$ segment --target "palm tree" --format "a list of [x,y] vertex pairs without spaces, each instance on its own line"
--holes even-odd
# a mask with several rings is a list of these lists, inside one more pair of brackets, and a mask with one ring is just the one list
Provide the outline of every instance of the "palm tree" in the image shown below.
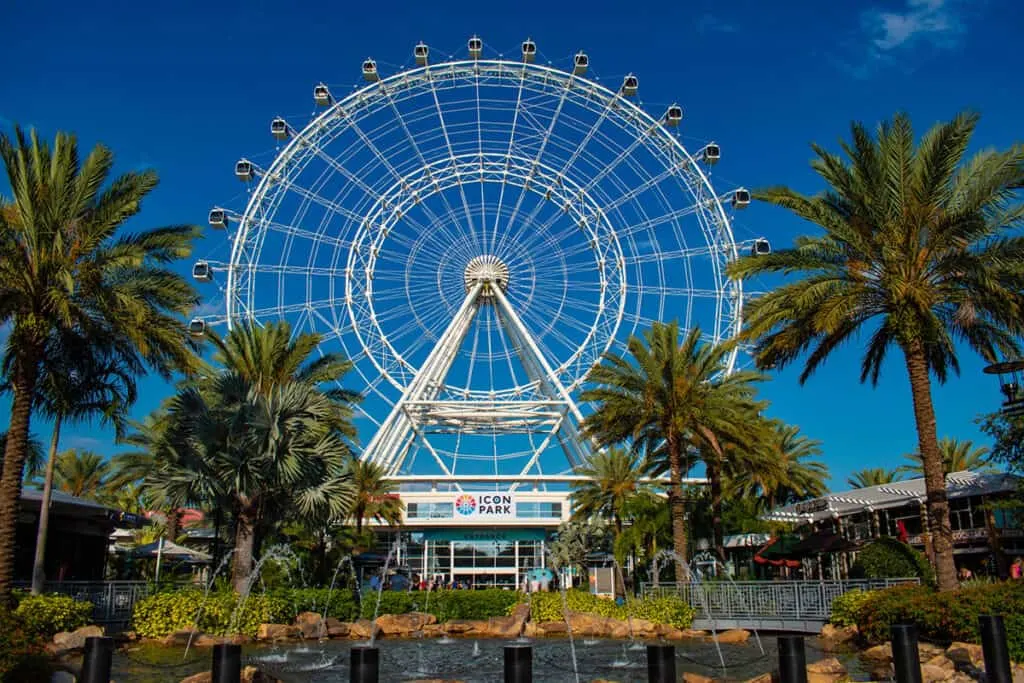
[[[763,376],[745,370],[726,375],[724,366],[729,348],[701,343],[699,329],[693,329],[680,344],[678,324],[654,323],[641,339],[633,335],[626,344],[631,360],[610,353],[590,374],[593,386],[582,393],[582,400],[595,402],[595,410],[583,423],[584,434],[603,446],[632,441],[633,449],[648,451],[656,468],[669,473],[668,499],[672,517],[673,543],[678,562],[684,562],[687,555],[685,508],[682,479],[691,466],[696,453],[703,451],[723,455],[722,444],[729,441],[750,448],[752,435],[743,431],[740,418],[755,410],[752,384]],[[677,566],[677,581],[683,581],[683,567]]]
[[734,468],[730,474],[729,495],[744,498],[755,498],[760,509],[770,510],[778,506],[824,495],[827,491],[826,481],[829,475],[828,467],[820,461],[810,459],[821,454],[821,442],[802,435],[798,426],[786,424],[778,420],[771,420],[768,434],[762,446],[764,452],[761,460],[753,466]]
[[637,557],[637,561],[649,566],[661,547],[666,547],[672,544],[672,537],[670,511],[666,501],[659,496],[647,492],[628,499],[623,505],[622,516],[629,521],[614,539],[613,548],[620,565],[624,563],[627,554],[634,553]]
[[[944,437],[939,442],[939,449],[942,456],[944,474],[963,471],[992,472],[998,471],[989,458],[989,448],[982,446],[974,446],[971,440],[960,441],[954,438]],[[898,472],[918,477],[923,476],[924,470],[922,459],[919,453],[915,452],[903,456],[912,463],[897,468]]]
[[98,454],[87,450],[81,450],[72,448],[57,455],[53,475],[53,483],[56,489],[70,495],[99,501],[111,492],[107,485],[111,472],[110,463]]
[[757,199],[785,208],[823,230],[823,235],[797,238],[795,248],[740,259],[729,266],[731,276],[741,278],[772,273],[801,274],[805,277],[782,285],[746,305],[743,338],[754,341],[759,367],[783,367],[810,351],[799,380],[804,382],[836,348],[859,337],[867,339],[861,366],[861,381],[878,381],[886,353],[894,346],[901,351],[908,374],[927,490],[928,522],[940,590],[957,587],[948,505],[931,388],[933,377],[940,383],[959,369],[956,340],[988,359],[1017,353],[1016,336],[1024,332],[1024,238],[1011,233],[1024,222],[1024,212],[1013,189],[1024,185],[1024,144],[1002,151],[984,150],[965,163],[964,156],[979,117],[965,113],[928,131],[916,147],[910,119],[902,114],[879,126],[874,136],[860,123],[852,124],[852,143],[842,143],[845,158],[814,145],[813,169],[828,183],[828,190],[811,197],[782,186],[756,192]]
[[354,498],[347,466],[352,453],[345,438],[336,427],[336,405],[324,394],[304,383],[290,382],[275,386],[264,396],[257,387],[232,372],[221,375],[202,392],[195,388],[184,389],[172,400],[170,409],[171,433],[181,433],[173,441],[181,445],[183,456],[162,464],[155,476],[166,500],[179,508],[195,495],[197,481],[210,482],[211,498],[229,506],[236,518],[232,582],[241,593],[249,585],[257,531],[267,519],[283,518],[288,510],[309,519],[325,520],[345,514]]
[[898,470],[888,470],[884,468],[866,468],[855,472],[847,479],[847,484],[853,488],[862,488],[893,483],[899,479],[899,474]]
[[641,481],[649,469],[638,451],[618,448],[611,448],[594,452],[585,464],[575,469],[575,474],[581,478],[572,484],[572,498],[575,509],[573,515],[578,519],[597,517],[609,518],[613,521],[617,535],[623,533],[623,518],[628,503],[634,498],[651,489]]
[[[29,481],[39,475],[44,470],[44,457],[42,447],[38,439],[33,436],[28,439],[28,448],[24,462],[24,478]],[[0,434],[0,466],[2,466],[3,460],[3,453],[5,450],[8,431],[2,431]]]
[[80,422],[99,416],[102,423],[112,424],[118,435],[123,433],[126,407],[135,402],[137,394],[133,373],[142,369],[130,366],[134,361],[130,352],[127,357],[120,357],[118,348],[106,340],[90,341],[75,333],[55,335],[48,344],[37,385],[36,408],[54,421],[45,475],[36,540],[32,579],[32,594],[42,593],[45,580],[45,556],[53,479],[62,426],[67,422]]
[[175,261],[188,255],[198,227],[176,226],[117,236],[121,224],[139,212],[142,200],[158,183],[154,171],[124,173],[107,185],[113,165],[113,154],[100,144],[81,161],[75,137],[58,133],[52,146],[17,127],[12,137],[0,134],[0,153],[13,197],[0,199],[0,325],[10,325],[10,361],[5,370],[13,391],[9,431],[0,480],[0,599],[10,595],[15,551],[17,511],[30,427],[30,418],[48,342],[60,330],[76,330],[87,340],[109,339],[130,352],[139,363],[166,377],[174,370],[191,370],[196,361],[183,317],[199,302],[195,292],[183,277],[168,267]]
[[385,468],[373,462],[353,459],[349,465],[354,496],[349,516],[354,522],[356,538],[361,538],[364,522],[371,519],[381,523],[396,525],[401,523],[403,505],[397,494],[397,486],[387,476]]

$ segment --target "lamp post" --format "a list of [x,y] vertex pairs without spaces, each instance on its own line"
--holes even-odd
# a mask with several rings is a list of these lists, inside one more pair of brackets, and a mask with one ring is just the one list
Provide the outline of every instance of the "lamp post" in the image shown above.
[[1005,415],[1017,415],[1024,414],[1024,382],[1022,382],[1022,374],[1024,374],[1024,358],[1018,358],[994,363],[984,368],[984,373],[997,376],[1004,399],[1000,411]]

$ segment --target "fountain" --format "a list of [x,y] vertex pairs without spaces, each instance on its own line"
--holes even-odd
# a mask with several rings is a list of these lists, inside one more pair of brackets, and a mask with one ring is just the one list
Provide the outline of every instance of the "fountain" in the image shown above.
[[[689,566],[673,549],[663,549],[656,554],[652,560],[652,571],[657,575],[660,559],[674,559],[677,568],[682,568],[686,573],[690,583],[695,587],[699,584]],[[726,670],[726,664],[718,638],[716,622],[712,616],[711,632],[723,674]],[[711,615],[712,613],[707,602],[707,598],[703,591],[695,589],[693,593],[701,604],[706,614]],[[678,584],[679,577],[676,577]]]
[[218,574],[225,569],[234,551],[233,549],[227,552],[204,586],[203,596],[193,621],[196,628],[190,631],[185,648],[182,661],[187,661],[188,654],[198,627],[199,621],[201,617],[210,592]]
[[377,599],[374,611],[370,629],[371,634],[368,643],[369,647],[373,647],[375,643],[377,630],[375,626],[378,617],[389,566],[392,558],[398,548],[398,540],[396,539],[385,557],[385,561],[382,569],[378,589]]

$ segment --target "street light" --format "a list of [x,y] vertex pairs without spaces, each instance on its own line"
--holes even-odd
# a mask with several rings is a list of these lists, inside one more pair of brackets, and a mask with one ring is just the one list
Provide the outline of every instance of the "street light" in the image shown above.
[[1004,397],[1001,410],[1004,415],[1012,416],[1024,414],[1024,383],[1022,383],[1022,373],[1024,373],[1024,359],[1014,359],[991,364],[984,369],[985,374],[997,375],[1000,385],[1000,390]]

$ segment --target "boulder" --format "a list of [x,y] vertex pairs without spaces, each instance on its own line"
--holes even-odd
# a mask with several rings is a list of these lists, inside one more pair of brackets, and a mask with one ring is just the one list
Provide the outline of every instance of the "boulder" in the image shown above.
[[941,655],[945,655],[945,648],[929,643],[923,642],[919,642],[918,648],[919,654],[919,659],[921,663],[925,663],[929,660]]
[[949,671],[955,671],[956,668],[955,663],[943,654],[939,654],[925,661],[924,664],[948,670]]
[[568,630],[565,621],[554,621],[552,622],[543,622],[538,625],[543,635],[567,634]]
[[487,633],[489,637],[502,638],[515,638],[519,636],[522,630],[523,622],[518,619],[514,616],[496,617],[492,617],[488,621]]
[[678,641],[683,640],[686,636],[684,631],[674,627],[666,625],[662,625],[659,629],[658,635],[668,641]]
[[1011,670],[1013,683],[1024,683],[1024,664],[1015,664]]
[[58,654],[64,653],[73,650],[84,649],[86,639],[89,637],[101,637],[105,635],[103,627],[90,625],[78,629],[72,632],[59,632],[53,636],[53,650]]
[[362,640],[368,640],[372,638],[376,632],[379,632],[379,628],[374,623],[367,619],[360,619],[349,625],[349,637]]
[[627,628],[627,636],[631,627],[632,636],[636,638],[652,638],[657,636],[658,632],[658,625],[648,620],[644,619],[632,618],[623,621]]
[[280,683],[280,680],[260,670],[256,667],[250,665],[243,668],[240,679],[240,683]]
[[445,624],[429,624],[423,627],[423,635],[430,638],[437,637],[441,637],[445,635]]
[[324,622],[328,637],[335,638],[345,637],[349,635],[350,625],[333,617],[328,617]]
[[320,639],[327,636],[327,626],[322,616],[316,612],[306,612],[298,613],[294,624],[299,630],[300,634],[303,639]]
[[398,615],[382,615],[376,619],[376,623],[382,635],[390,637],[407,637],[422,630],[425,625],[436,623],[436,618],[433,614],[417,613],[409,613]]
[[607,618],[601,616],[588,613],[569,611],[566,615],[567,622],[574,635],[602,637],[607,636],[611,630]]
[[465,620],[460,619],[447,621],[444,625],[446,634],[451,635],[461,635],[465,636],[480,635],[486,635],[488,627],[488,622],[481,620]]
[[196,629],[182,629],[174,632],[164,637],[161,641],[163,645],[170,647],[184,647],[190,643],[194,644],[203,635]]
[[715,679],[699,674],[692,672],[684,672],[682,675],[682,679],[683,683],[714,683]]
[[889,642],[866,649],[860,653],[861,658],[869,662],[879,664],[887,664],[892,662],[892,646]]
[[922,683],[936,683],[941,681],[945,681],[953,677],[956,671],[925,663],[921,667]]
[[836,627],[830,624],[826,624],[822,629],[820,636],[823,649],[827,651],[833,651],[849,647],[856,638],[858,634],[858,628],[854,625],[843,627]]
[[959,642],[954,642],[945,650],[945,655],[956,664],[967,665],[979,670],[984,669],[984,659],[982,645]]
[[720,644],[739,644],[746,643],[750,636],[750,632],[742,629],[731,629],[717,634],[717,639]]
[[847,669],[838,659],[831,657],[811,663],[807,667],[807,677],[808,683],[831,683],[847,676]]
[[686,629],[682,629],[682,637],[686,639],[703,639],[709,637],[709,632],[702,630]]
[[531,608],[529,604],[525,603],[522,603],[515,606],[511,614],[511,616],[521,622],[525,622],[529,620],[531,613]]
[[194,638],[191,646],[201,648],[212,647],[217,644],[223,643],[224,639],[223,637],[204,634],[200,634]]
[[187,677],[181,680],[180,683],[212,683],[212,671],[205,671]]
[[608,636],[617,639],[625,639],[631,636],[630,624],[628,622],[615,619],[608,619]]
[[262,641],[279,641],[298,637],[302,634],[297,627],[286,624],[273,624],[265,623],[259,625],[256,639]]
[[538,623],[530,621],[528,621],[524,626],[522,633],[525,637],[532,638],[542,637],[546,634]]
[[774,683],[775,679],[773,673],[767,672],[755,677],[747,680],[745,683]]

